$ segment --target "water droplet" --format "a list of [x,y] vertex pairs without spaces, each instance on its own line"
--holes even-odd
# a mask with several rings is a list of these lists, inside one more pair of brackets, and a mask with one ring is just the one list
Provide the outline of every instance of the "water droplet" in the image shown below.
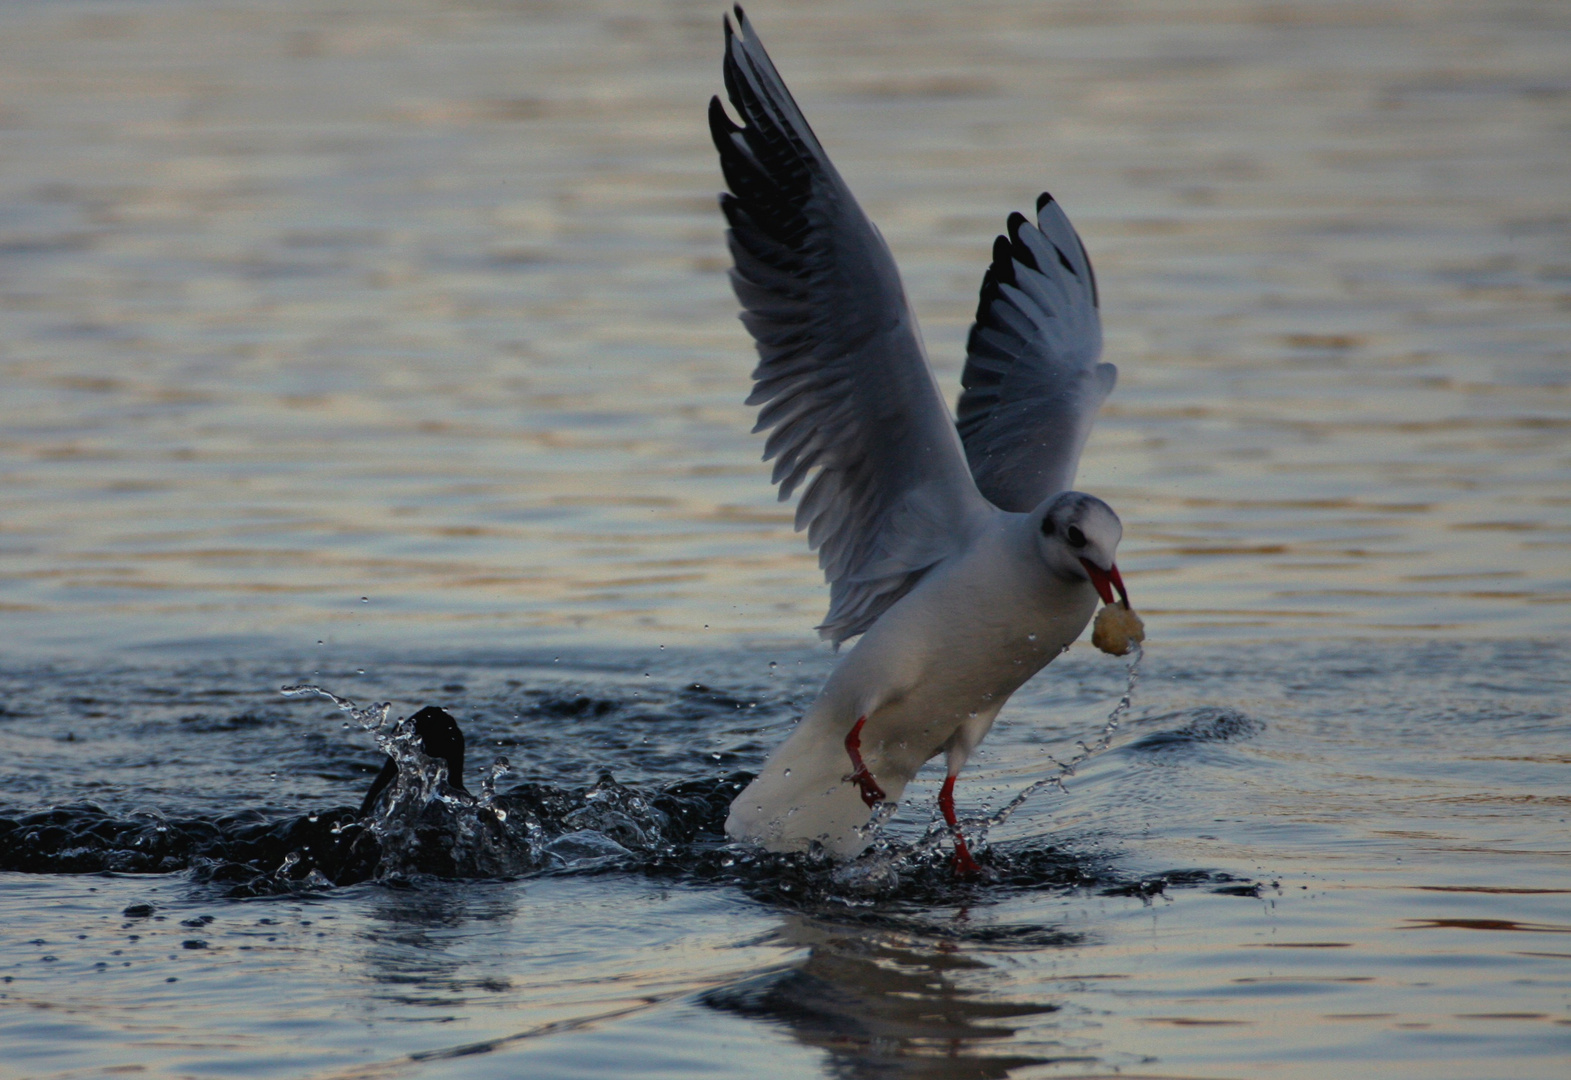
[[1028,633],[1027,638],[1028,641],[1035,642],[1037,639],[1037,633]]
[[360,599],[360,603],[368,603],[369,598],[363,595]]
[[786,768],[783,772],[784,777],[788,777],[792,774],[792,770],[790,768]]

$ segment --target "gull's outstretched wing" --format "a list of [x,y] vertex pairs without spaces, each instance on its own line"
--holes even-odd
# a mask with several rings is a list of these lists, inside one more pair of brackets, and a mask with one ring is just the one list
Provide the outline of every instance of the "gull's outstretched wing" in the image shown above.
[[1057,202],[1045,193],[1038,199],[1038,222],[1034,227],[1018,212],[1008,218],[1008,235],[996,238],[993,263],[984,276],[976,319],[969,336],[958,409],[958,425],[973,476],[982,493],[1002,510],[1024,512],[1072,485],[1078,461],[1098,409],[1113,387],[1118,372],[1112,364],[1098,363],[1102,342],[1095,275],[1081,241]]
[[816,467],[797,508],[796,528],[804,528],[831,585],[831,606],[819,634],[837,643],[865,630],[932,565],[963,546],[973,523],[990,509],[975,487],[957,433],[931,372],[891,254],[825,154],[739,7],[739,34],[726,22],[725,86],[743,125],[731,122],[717,96],[708,117],[729,191],[720,197],[734,263],[731,279],[760,358],[748,404],[761,406],[755,430],[771,429],[764,451],[784,502]]

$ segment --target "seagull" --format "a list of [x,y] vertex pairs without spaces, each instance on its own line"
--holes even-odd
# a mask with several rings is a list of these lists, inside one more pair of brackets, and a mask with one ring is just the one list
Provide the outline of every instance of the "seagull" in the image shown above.
[[954,837],[956,874],[979,873],[954,813],[954,781],[1010,696],[1080,636],[1101,600],[1129,599],[1114,558],[1123,525],[1107,503],[1069,488],[1096,412],[1115,384],[1116,367],[1101,362],[1097,283],[1083,244],[1056,200],[1041,194],[1035,223],[1014,212],[994,246],[969,339],[956,420],[943,402],[889,248],[856,201],[802,114],[739,6],[725,21],[724,84],[739,125],[713,97],[708,119],[728,190],[719,197],[734,265],[730,277],[759,356],[751,396],[781,502],[803,488],[795,515],[830,584],[830,607],[818,634],[835,645],[860,635],[795,729],[729,807],[727,835],[780,852],[820,848],[838,859],[854,858],[872,842],[870,822],[880,802],[896,801],[924,763],[942,753],[948,766],[938,805]]

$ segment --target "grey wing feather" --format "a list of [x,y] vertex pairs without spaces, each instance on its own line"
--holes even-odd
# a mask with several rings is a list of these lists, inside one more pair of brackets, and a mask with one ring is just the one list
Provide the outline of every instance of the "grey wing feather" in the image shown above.
[[1093,269],[1081,241],[1057,202],[1044,193],[1038,201],[1038,223],[1034,226],[1018,213],[1008,219],[1008,235],[996,239],[993,263],[984,277],[976,318],[969,337],[958,410],[958,426],[974,478],[982,493],[1000,509],[1027,512],[1050,496],[1071,487],[1082,450],[1099,407],[1115,385],[1116,367],[1098,362],[1102,344],[1097,287]]
[[725,86],[742,125],[732,122],[717,97],[711,103],[709,121],[729,191],[721,197],[734,264],[731,279],[760,358],[748,404],[760,406],[756,430],[770,430],[764,451],[784,502],[806,481],[796,515],[831,585],[831,606],[819,634],[837,643],[866,629],[934,564],[965,545],[968,522],[989,511],[970,475],[957,433],[929,367],[891,254],[838,175],[739,8],[740,35],[726,22]]

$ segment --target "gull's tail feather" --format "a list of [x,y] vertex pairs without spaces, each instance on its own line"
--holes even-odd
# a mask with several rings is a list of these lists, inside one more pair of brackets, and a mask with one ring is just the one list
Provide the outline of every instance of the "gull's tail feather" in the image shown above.
[[725,830],[732,839],[754,842],[772,851],[806,851],[816,842],[835,858],[852,858],[866,848],[873,837],[867,827],[874,813],[863,800],[856,784],[848,780],[852,765],[841,738],[812,722],[810,715],[770,757],[757,776],[732,803]]

